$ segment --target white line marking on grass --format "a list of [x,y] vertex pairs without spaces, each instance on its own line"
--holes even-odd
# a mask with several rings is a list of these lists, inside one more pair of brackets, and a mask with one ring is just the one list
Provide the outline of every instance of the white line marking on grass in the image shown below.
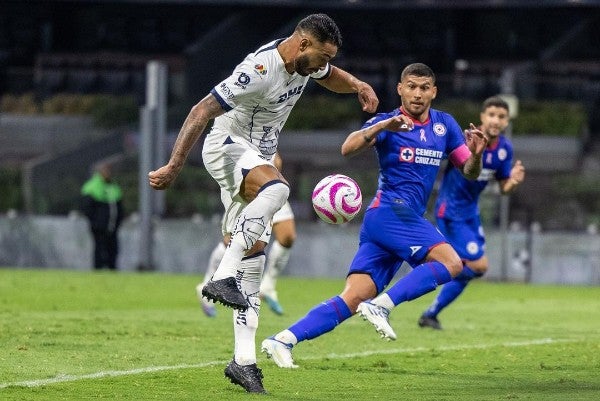
[[202,368],[220,364],[224,364],[230,362],[227,360],[225,361],[214,361],[196,364],[183,364],[168,366],[154,366],[129,370],[117,371],[103,371],[95,373],[80,375],[61,375],[51,378],[25,381],[0,384],[0,389],[11,387],[28,387],[30,388],[65,382],[69,382],[90,379],[95,379],[109,377],[115,377],[165,371],[195,368]]
[[[456,351],[476,349],[486,349],[496,347],[518,347],[536,345],[541,345],[557,343],[578,342],[582,340],[568,339],[556,339],[547,338],[543,339],[533,340],[518,342],[512,342],[493,344],[482,344],[462,345],[452,346],[430,347],[400,348],[385,350],[367,351],[355,353],[343,354],[338,354],[332,353],[325,356],[325,358],[334,359],[345,359],[370,356],[375,355],[383,355],[407,353]],[[314,357],[300,358],[308,360],[323,359],[323,355],[318,357]]]
[[[358,353],[340,354],[331,353],[324,356],[304,357],[299,360],[338,359],[345,359],[370,356],[375,355],[385,355],[405,353],[434,352],[455,351],[477,349],[486,349],[496,347],[518,347],[582,341],[573,339],[559,339],[545,338],[526,341],[491,344],[481,344],[433,347],[400,348],[359,352]],[[69,382],[90,379],[96,379],[149,373],[184,369],[201,368],[226,364],[229,360],[222,361],[214,361],[196,364],[182,364],[167,366],[154,366],[129,370],[115,371],[103,371],[95,373],[80,375],[62,375],[46,379],[31,380],[18,382],[0,383],[0,389],[11,387],[26,387],[30,388],[37,387],[65,382]]]

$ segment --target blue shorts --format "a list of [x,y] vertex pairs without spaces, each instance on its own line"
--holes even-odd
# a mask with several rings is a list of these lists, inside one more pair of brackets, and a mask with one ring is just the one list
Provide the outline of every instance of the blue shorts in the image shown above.
[[447,242],[443,235],[439,232],[431,222],[408,207],[401,200],[394,204],[382,204],[366,211],[360,233],[359,248],[350,266],[348,274],[357,273],[365,273],[370,275],[376,286],[379,294],[384,289],[394,277],[404,260],[413,267],[421,263],[432,248],[439,244]]
[[462,259],[468,261],[474,261],[483,257],[485,250],[485,235],[478,215],[466,220],[453,220],[437,218],[437,223],[440,230],[445,236],[450,244],[452,245]]

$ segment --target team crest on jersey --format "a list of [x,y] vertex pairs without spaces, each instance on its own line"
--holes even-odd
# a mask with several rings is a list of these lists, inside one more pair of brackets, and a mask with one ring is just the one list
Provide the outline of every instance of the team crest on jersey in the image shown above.
[[498,156],[499,160],[503,161],[504,160],[507,158],[507,153],[506,149],[502,148],[498,150]]
[[438,136],[443,136],[446,134],[447,130],[446,126],[443,124],[438,122],[433,125],[433,132]]
[[262,75],[266,75],[267,73],[267,71],[265,67],[261,64],[256,64],[254,67],[257,72]]
[[399,159],[404,162],[412,162],[414,161],[415,153],[415,149],[411,147],[401,147],[400,150]]

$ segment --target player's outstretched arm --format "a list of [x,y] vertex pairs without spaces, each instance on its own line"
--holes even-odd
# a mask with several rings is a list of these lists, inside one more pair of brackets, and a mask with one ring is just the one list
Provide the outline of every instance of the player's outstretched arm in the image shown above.
[[320,84],[331,91],[338,93],[357,93],[363,111],[371,113],[374,113],[377,109],[379,101],[372,87],[365,82],[360,80],[351,74],[335,66],[331,65],[332,71],[330,75],[326,79],[318,80],[316,81]]
[[404,132],[412,130],[414,126],[413,121],[408,117],[404,115],[398,115],[378,122],[368,127],[350,133],[341,147],[341,152],[343,156],[352,156],[361,152],[375,143],[377,135],[385,130],[395,132]]
[[170,159],[167,164],[154,171],[148,173],[149,183],[152,188],[159,190],[166,189],[175,179],[181,170],[190,151],[200,136],[201,136],[209,121],[224,113],[223,109],[215,97],[211,94],[209,94],[193,107],[185,120],[174,145]]
[[471,180],[475,180],[480,175],[482,167],[482,156],[488,142],[487,138],[472,122],[470,125],[470,129],[465,130],[466,138],[466,143],[471,153],[471,155],[463,165],[461,171],[464,177]]

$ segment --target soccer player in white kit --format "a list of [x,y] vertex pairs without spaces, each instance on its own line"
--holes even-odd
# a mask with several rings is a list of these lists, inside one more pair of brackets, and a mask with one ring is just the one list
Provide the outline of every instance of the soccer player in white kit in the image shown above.
[[262,383],[262,372],[256,367],[255,333],[257,329],[260,300],[258,296],[262,272],[264,267],[265,230],[275,213],[286,203],[289,193],[289,186],[283,175],[273,166],[279,135],[290,112],[311,78],[326,88],[337,93],[356,93],[364,111],[374,113],[379,101],[371,86],[345,71],[330,64],[341,45],[341,35],[335,22],[325,14],[312,14],[301,20],[289,37],[270,42],[249,55],[236,67],[231,75],[213,88],[209,94],[193,107],[182,126],[167,164],[149,173],[149,183],[155,189],[165,189],[172,183],[182,168],[191,149],[203,132],[210,120],[215,119],[212,129],[206,136],[203,151],[203,161],[209,173],[218,182],[225,211],[222,233],[231,237],[222,260],[212,278],[202,290],[202,294],[209,299],[234,308],[234,330],[235,344],[234,359],[226,366],[225,375],[234,383],[240,385],[249,392],[265,392]]

